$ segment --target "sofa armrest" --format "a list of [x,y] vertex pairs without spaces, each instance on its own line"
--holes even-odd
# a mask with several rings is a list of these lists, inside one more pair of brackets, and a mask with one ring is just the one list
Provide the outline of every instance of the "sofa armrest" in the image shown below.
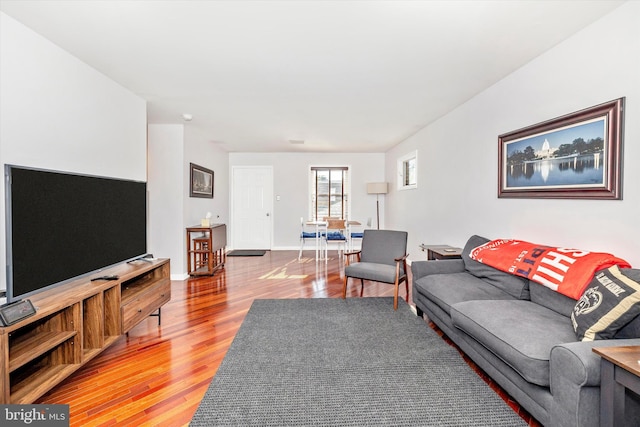
[[464,262],[460,259],[451,259],[449,260],[438,260],[418,261],[414,261],[411,263],[412,279],[415,281],[424,276],[435,274],[457,273],[465,271]]
[[599,422],[600,390],[600,374],[601,358],[591,350],[595,347],[602,347],[640,345],[640,338],[622,339],[600,340],[589,342],[575,342],[558,345],[553,347],[550,354],[550,386],[553,399],[549,412],[549,425],[560,426],[598,426]]
[[558,383],[563,380],[568,381],[578,386],[600,386],[600,364],[601,358],[591,350],[595,347],[634,346],[640,345],[640,338],[633,339],[622,339],[600,340],[588,342],[576,342],[557,345],[552,348],[550,358],[550,383],[552,394],[554,394],[554,383]]

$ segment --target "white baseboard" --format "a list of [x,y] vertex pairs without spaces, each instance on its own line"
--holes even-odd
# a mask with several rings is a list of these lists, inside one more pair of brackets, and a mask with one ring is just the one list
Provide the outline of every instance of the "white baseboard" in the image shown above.
[[170,276],[170,280],[175,281],[183,281],[190,277],[189,276],[187,273],[181,273],[179,274],[171,274]]

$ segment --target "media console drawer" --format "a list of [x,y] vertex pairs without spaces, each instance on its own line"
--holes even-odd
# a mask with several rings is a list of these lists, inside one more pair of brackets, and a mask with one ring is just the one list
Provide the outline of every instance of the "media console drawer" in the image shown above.
[[139,294],[133,299],[122,305],[122,330],[125,333],[135,326],[170,300],[171,296],[171,283],[169,279],[165,278],[150,286],[143,292]]

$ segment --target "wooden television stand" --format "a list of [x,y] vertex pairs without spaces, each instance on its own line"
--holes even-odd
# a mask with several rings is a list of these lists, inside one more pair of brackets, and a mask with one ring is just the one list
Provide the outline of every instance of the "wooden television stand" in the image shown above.
[[[148,316],[157,311],[171,299],[170,264],[168,259],[123,263],[95,274],[36,294],[29,298],[36,308],[36,314],[10,326],[0,327],[0,404],[27,404],[33,402],[96,356]],[[119,279],[110,281],[100,280],[92,282],[90,278],[116,274]]]

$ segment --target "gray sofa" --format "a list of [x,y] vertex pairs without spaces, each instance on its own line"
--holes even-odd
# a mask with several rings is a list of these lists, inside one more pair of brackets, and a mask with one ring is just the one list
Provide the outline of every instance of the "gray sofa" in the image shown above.
[[[469,258],[470,250],[489,240],[478,236],[472,236],[464,247],[462,259],[430,261],[414,261],[411,266],[412,272],[413,299],[419,316],[425,314],[481,368],[534,417],[545,426],[563,426],[582,427],[599,425],[600,385],[600,359],[591,349],[597,346],[640,345],[640,315],[619,331],[614,339],[583,342],[577,340],[570,317],[576,301],[529,280],[499,271]],[[626,418],[629,425],[640,426],[640,397],[629,392],[626,398]],[[624,274],[636,281],[640,281],[640,270],[625,269]]]

